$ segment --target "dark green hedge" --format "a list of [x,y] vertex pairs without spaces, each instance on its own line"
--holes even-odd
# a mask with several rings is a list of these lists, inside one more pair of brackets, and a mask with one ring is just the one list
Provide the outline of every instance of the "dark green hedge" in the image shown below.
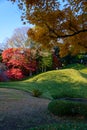
[[51,102],[50,102],[48,106],[48,110],[55,115],[62,116],[74,116],[78,115],[82,116],[87,117],[87,103],[73,101],[65,100],[55,100]]

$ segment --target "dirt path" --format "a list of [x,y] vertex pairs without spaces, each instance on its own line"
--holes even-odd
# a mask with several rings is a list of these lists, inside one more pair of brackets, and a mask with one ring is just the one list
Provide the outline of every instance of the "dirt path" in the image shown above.
[[48,102],[49,104],[50,100],[38,98],[30,96],[30,94],[26,92],[21,91],[13,89],[0,88],[0,130],[27,130],[27,128],[28,128],[40,125],[49,124],[53,123],[54,122],[58,122],[58,118],[57,120],[54,116],[50,115],[48,111],[47,110]]

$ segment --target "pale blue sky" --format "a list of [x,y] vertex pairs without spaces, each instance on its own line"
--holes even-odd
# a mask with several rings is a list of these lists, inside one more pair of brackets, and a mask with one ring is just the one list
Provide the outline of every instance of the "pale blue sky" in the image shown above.
[[10,1],[6,0],[0,0],[0,49],[5,41],[5,39],[10,38],[11,38],[11,37],[13,33],[16,28],[21,28],[25,26],[31,27],[32,26],[28,24],[24,25],[23,26],[23,21],[22,23],[20,16],[21,18],[21,12],[18,7],[17,4],[17,3],[12,4]]
[[24,26],[31,26],[29,24],[25,25],[23,25],[23,24],[20,17],[21,17],[21,12],[18,8],[17,4],[11,4],[13,3],[6,1],[8,0],[0,0],[0,43],[5,42],[3,41],[7,38],[10,38],[12,35],[15,28],[20,28]]

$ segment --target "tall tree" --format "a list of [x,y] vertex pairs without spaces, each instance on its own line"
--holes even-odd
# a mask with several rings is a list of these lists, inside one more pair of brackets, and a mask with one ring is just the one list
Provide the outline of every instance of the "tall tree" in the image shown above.
[[[83,37],[87,35],[87,0],[62,0],[62,2],[59,0],[19,0],[19,4],[19,8],[23,10],[24,11],[22,17],[22,19],[26,18],[30,23],[36,25],[35,28],[33,28],[29,29],[28,34],[29,38],[30,37],[37,42],[38,42],[48,47],[54,44],[54,43],[56,44],[58,43],[58,39],[62,38],[64,42],[65,40],[66,42],[66,38],[69,38],[70,42],[70,46],[73,46],[74,48],[74,50],[75,52],[80,45],[80,51],[83,51],[87,52],[87,45],[85,45],[84,39]],[[75,37],[79,37],[76,43],[76,40],[75,42],[75,46],[72,45],[74,44],[73,39],[77,38]],[[10,0],[13,1],[18,1],[18,0]],[[69,45],[67,44],[65,43],[65,46]],[[82,39],[82,43],[80,42]],[[63,7],[61,6],[62,4],[63,6]]]
[[[28,27],[23,27],[21,28],[17,28],[15,29],[11,38],[7,38],[5,41],[5,49],[9,48],[13,48],[16,47],[16,48],[20,47],[24,48],[28,46],[29,46],[30,42],[30,40],[27,35]],[[28,43],[28,44],[25,43],[29,42]]]
[[36,60],[34,56],[35,55],[31,53],[34,53],[29,49],[23,50],[25,49],[19,48],[10,48],[5,50],[4,50],[2,54],[3,63],[5,63],[9,70],[10,69],[14,69],[12,70],[16,69],[20,69],[24,75],[31,75],[32,73],[32,72],[36,71]]
[[46,72],[48,70],[52,69],[52,54],[49,52],[42,51],[40,60],[39,61],[39,67],[41,71],[42,72]]

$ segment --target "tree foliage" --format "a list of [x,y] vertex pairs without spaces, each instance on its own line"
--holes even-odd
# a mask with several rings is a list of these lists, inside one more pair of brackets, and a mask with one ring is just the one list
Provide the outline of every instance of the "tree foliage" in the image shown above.
[[52,69],[52,54],[50,52],[42,51],[42,53],[40,57],[40,59],[38,63],[39,63],[39,68],[41,71],[42,72],[46,72],[48,70]]
[[19,80],[24,78],[23,71],[22,73],[21,69],[16,68],[12,68],[6,71],[6,75],[7,75],[9,79],[14,80]]
[[[28,30],[28,36],[32,38],[35,41],[42,44],[47,47],[50,47],[55,44],[58,44],[58,39],[62,38],[64,43],[65,43],[62,49],[67,55],[67,45],[72,54],[72,51],[73,50],[74,51],[73,54],[75,54],[82,51],[83,52],[87,52],[87,43],[86,45],[87,39],[84,40],[84,36],[85,38],[87,34],[87,0],[62,0],[62,3],[61,0],[12,0],[10,1],[19,2],[19,4],[18,4],[20,9],[23,10],[22,20],[24,19],[28,20],[31,24],[35,25],[35,27]],[[62,51],[61,57],[62,56],[65,55]],[[71,51],[70,49],[72,48],[73,48]],[[65,42],[66,40],[67,42],[67,43]],[[79,48],[81,49],[76,49]]]
[[18,77],[15,79],[20,79],[24,77],[25,76],[29,75],[33,72],[36,71],[36,61],[33,55],[34,54],[32,54],[30,49],[28,49],[24,51],[24,49],[20,48],[11,48],[4,50],[2,54],[3,63],[5,63],[8,68],[7,74],[9,75],[7,76],[13,79],[16,77]]

